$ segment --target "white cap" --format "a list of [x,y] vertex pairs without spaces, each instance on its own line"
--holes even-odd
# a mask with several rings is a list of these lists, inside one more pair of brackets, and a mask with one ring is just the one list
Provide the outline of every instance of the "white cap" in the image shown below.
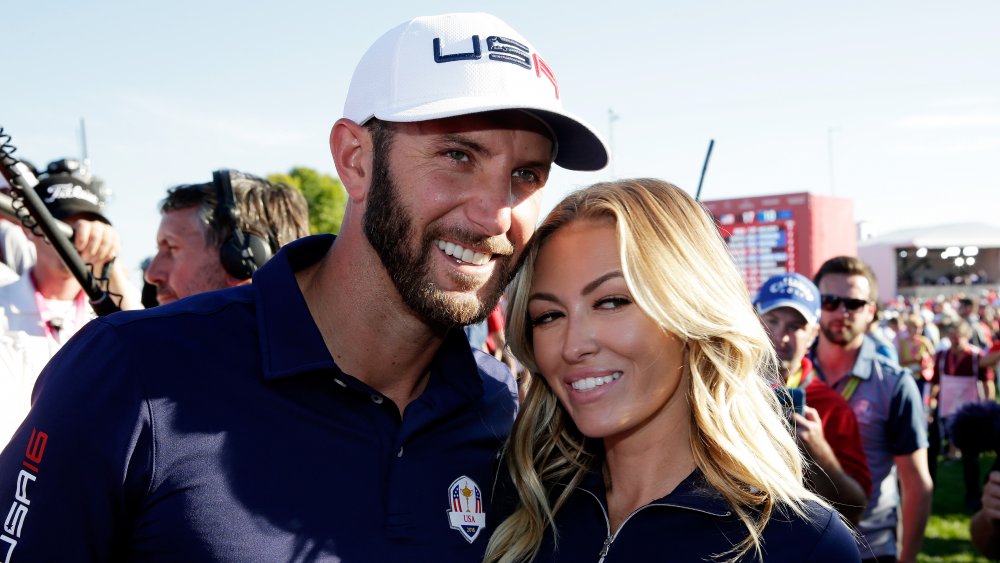
[[390,30],[376,41],[363,56],[354,72],[344,108],[344,116],[361,125],[374,117],[388,122],[415,122],[496,110],[515,109],[525,110],[546,124],[555,136],[556,149],[554,163],[570,170],[599,170],[609,162],[608,150],[602,139],[588,124],[563,109],[556,76],[530,43],[500,19],[486,13],[457,13],[437,16],[417,17]]

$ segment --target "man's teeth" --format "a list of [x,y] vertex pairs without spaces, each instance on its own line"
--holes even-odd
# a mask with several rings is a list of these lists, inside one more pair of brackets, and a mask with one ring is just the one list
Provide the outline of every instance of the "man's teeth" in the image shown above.
[[462,247],[454,243],[437,240],[437,247],[442,250],[447,254],[463,262],[479,265],[485,265],[489,260],[490,255],[473,251]]
[[612,374],[612,375],[600,377],[590,377],[575,381],[571,385],[575,390],[582,391],[593,389],[616,380],[622,376],[622,372],[619,371]]

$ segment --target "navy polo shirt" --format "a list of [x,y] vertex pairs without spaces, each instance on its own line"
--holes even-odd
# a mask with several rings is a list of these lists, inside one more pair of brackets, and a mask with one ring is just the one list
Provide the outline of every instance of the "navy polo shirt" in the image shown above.
[[[722,496],[708,484],[700,472],[696,470],[667,495],[634,511],[615,532],[610,530],[604,482],[599,470],[591,472],[560,509],[555,518],[558,534],[555,542],[551,529],[546,530],[536,563],[553,562],[599,561],[603,563],[650,561],[694,562],[711,560],[711,556],[726,552],[747,537],[748,531]],[[774,511],[762,535],[763,562],[772,563],[847,563],[861,561],[854,538],[846,525],[832,509],[810,502],[807,506],[808,518],[799,517],[788,511]],[[742,561],[758,561],[752,550]]]
[[484,517],[496,469],[496,454],[509,432],[516,409],[516,388],[508,370],[490,356],[472,352],[461,330],[452,330],[433,360],[426,390],[401,415],[389,399],[336,367],[310,315],[292,273],[319,260],[330,249],[332,235],[305,238],[285,248],[256,274],[252,285],[199,295],[147,311],[121,313],[93,321],[57,354],[38,380],[32,411],[0,457],[0,561],[215,561],[238,562],[261,561],[480,561],[493,524]]

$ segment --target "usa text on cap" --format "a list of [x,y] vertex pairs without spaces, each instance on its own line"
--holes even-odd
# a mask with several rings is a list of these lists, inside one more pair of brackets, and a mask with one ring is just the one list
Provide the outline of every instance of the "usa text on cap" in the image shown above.
[[554,163],[571,170],[599,170],[608,164],[609,153],[601,137],[584,121],[563,109],[560,90],[554,72],[531,44],[502,20],[486,13],[456,13],[415,18],[388,31],[369,48],[355,69],[344,108],[344,116],[361,125],[373,118],[393,122],[415,122],[496,110],[517,109],[526,111],[544,122],[555,135],[556,151]]

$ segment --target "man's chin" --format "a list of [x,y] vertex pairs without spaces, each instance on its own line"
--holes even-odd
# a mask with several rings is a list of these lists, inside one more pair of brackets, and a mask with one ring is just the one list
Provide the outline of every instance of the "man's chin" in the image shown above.
[[453,292],[437,291],[433,299],[433,306],[437,315],[436,321],[443,324],[462,326],[479,322],[488,316],[489,311],[484,311],[484,303],[477,294],[470,292]]
[[833,343],[839,345],[845,345],[849,343],[853,340],[853,337],[850,335],[842,333],[838,333],[829,337],[829,340]]

